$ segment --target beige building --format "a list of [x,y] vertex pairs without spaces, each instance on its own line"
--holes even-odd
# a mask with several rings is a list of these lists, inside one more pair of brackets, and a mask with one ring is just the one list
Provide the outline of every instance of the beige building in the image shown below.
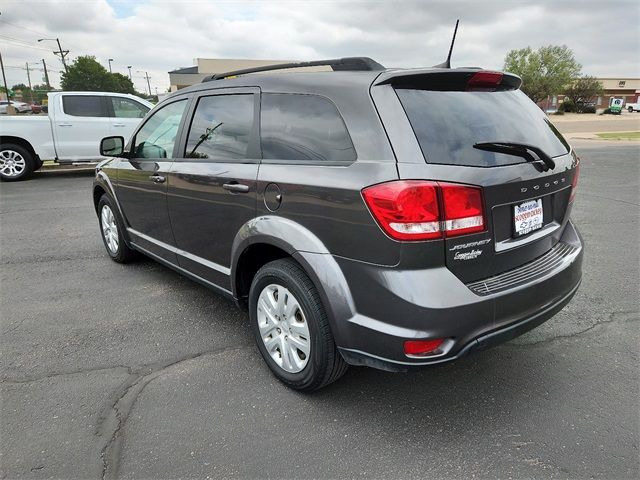
[[[196,66],[177,69],[169,72],[171,92],[199,83],[206,77],[213,74],[264,66],[295,62],[295,60],[263,60],[241,59],[214,59],[196,58]],[[331,70],[330,67],[321,66],[317,67],[305,67],[303,71],[322,71]],[[299,71],[303,69],[295,69]]]

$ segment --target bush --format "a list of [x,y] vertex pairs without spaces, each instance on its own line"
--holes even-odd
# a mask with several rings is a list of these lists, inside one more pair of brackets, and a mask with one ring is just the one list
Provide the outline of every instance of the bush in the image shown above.
[[588,113],[595,114],[596,112],[596,107],[592,105],[587,105],[589,106],[585,106],[581,109],[581,113]]
[[560,109],[558,110],[557,111],[552,114],[554,115],[564,115],[564,111],[563,111]]
[[576,111],[576,106],[574,102],[566,98],[560,106],[559,110],[569,113],[575,113]]

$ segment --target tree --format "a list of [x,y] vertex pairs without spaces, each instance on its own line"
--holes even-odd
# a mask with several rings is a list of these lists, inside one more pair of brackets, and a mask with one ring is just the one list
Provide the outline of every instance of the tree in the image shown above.
[[549,45],[534,50],[530,47],[509,51],[505,58],[504,70],[517,74],[522,78],[522,89],[533,101],[537,103],[551,95],[560,94],[574,79],[580,75],[581,65],[575,60],[573,52],[566,45],[558,46]]
[[578,113],[582,113],[589,104],[595,103],[595,98],[603,94],[603,86],[601,82],[594,77],[590,76],[583,76],[578,78],[567,87],[565,91],[565,103],[568,98],[575,106],[575,108]]
[[81,56],[76,58],[72,64],[68,66],[68,71],[61,74],[61,85],[63,90],[88,91],[100,91],[135,94],[134,86],[130,79],[126,76],[119,73],[111,73],[91,56]]

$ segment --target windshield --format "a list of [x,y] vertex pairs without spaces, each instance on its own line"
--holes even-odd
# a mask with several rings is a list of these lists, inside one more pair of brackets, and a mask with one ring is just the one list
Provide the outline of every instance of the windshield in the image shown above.
[[490,92],[448,91],[438,91],[398,88],[396,92],[406,112],[419,143],[426,161],[430,163],[486,167],[506,165],[526,162],[523,158],[502,153],[479,150],[473,147],[474,143],[493,142],[513,142],[526,143],[538,147],[552,158],[569,153],[569,146],[543,112],[521,90],[514,90]]

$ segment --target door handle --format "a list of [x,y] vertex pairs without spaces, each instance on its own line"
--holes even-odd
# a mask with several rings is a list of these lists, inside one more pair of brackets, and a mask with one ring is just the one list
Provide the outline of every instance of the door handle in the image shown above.
[[73,125],[71,124],[58,124],[58,126],[63,127],[70,127]]
[[112,125],[115,127],[123,127],[127,126],[125,124],[117,123]]
[[148,177],[155,183],[164,183],[166,180],[167,179],[163,176],[159,175],[152,175]]
[[223,188],[231,192],[241,193],[245,193],[249,192],[249,186],[247,185],[236,183],[225,183],[227,184],[223,184]]

